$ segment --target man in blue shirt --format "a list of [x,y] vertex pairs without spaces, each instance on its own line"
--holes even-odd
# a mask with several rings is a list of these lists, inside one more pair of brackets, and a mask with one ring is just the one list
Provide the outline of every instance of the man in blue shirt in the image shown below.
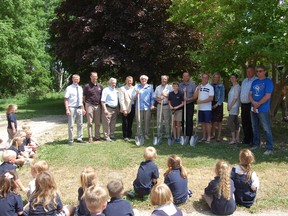
[[269,109],[270,111],[270,100],[272,92],[274,87],[273,83],[270,79],[266,77],[266,69],[262,64],[256,67],[258,79],[254,80],[251,87],[249,94],[249,98],[251,102],[251,116],[253,132],[253,146],[251,150],[259,149],[260,143],[259,122],[261,124],[264,130],[265,135],[266,139],[266,150],[263,155],[269,155],[273,154],[273,140],[271,127],[270,120]]
[[[149,78],[145,75],[141,75],[140,77],[140,81],[141,83],[136,85],[135,87],[135,91],[133,92],[133,96],[136,101],[136,108],[137,112],[136,113],[137,125],[140,125],[140,127],[137,127],[137,135],[140,136],[145,135],[145,139],[149,139],[149,129],[150,125],[151,109],[154,109],[154,105],[153,90],[152,86],[147,83]],[[144,135],[143,133],[142,126],[141,122],[142,123],[144,120]],[[138,109],[140,109],[140,117],[138,117]],[[138,105],[138,101],[140,102]]]

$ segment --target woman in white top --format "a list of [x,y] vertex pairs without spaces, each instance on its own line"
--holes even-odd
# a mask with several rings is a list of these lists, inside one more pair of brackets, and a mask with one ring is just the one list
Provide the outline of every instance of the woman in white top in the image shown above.
[[233,73],[230,78],[230,80],[233,86],[231,88],[228,94],[228,101],[227,108],[229,112],[228,123],[228,125],[230,129],[232,137],[230,142],[228,143],[230,144],[234,144],[239,143],[239,132],[240,134],[239,128],[240,130],[238,117],[239,113],[240,99],[240,94],[241,88],[239,84],[238,83],[238,75],[234,73]]

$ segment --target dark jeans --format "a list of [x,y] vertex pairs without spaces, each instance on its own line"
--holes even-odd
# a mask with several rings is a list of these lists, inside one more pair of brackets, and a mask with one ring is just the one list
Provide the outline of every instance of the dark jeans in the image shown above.
[[122,113],[122,126],[123,138],[131,138],[132,136],[132,127],[135,114],[135,106],[133,105],[132,104],[131,111],[127,116],[124,116]]
[[245,144],[249,144],[251,145],[253,141],[253,134],[251,118],[251,113],[250,115],[251,107],[251,103],[246,103],[248,104],[241,104],[241,117],[243,132],[244,134],[243,141]]
[[[194,103],[188,103],[190,104],[186,104],[186,136],[193,136],[193,123],[194,107]],[[182,124],[182,129],[184,135],[184,107],[183,109],[183,113]]]

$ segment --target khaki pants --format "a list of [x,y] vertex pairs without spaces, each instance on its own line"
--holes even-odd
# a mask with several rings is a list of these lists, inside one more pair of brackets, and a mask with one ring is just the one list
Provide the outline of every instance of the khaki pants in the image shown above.
[[95,139],[100,139],[100,130],[101,112],[101,105],[92,105],[88,103],[86,103],[86,108],[87,126],[89,140],[93,138],[93,131],[92,133],[93,127],[93,120],[94,122],[94,129]]
[[[160,127],[160,131],[158,131],[156,132],[161,134],[158,134],[158,137],[162,137],[163,133],[162,132],[163,122],[165,126],[166,137],[170,137],[170,132],[171,116],[171,111],[168,105],[164,105],[166,106],[162,106],[162,114]],[[160,118],[160,114],[161,106],[159,103],[157,106],[157,129],[158,127],[159,122]]]
[[[149,136],[149,131],[150,123],[151,113],[150,109],[148,110],[140,110],[140,120],[139,122],[138,111],[136,108],[135,112],[136,111],[137,130],[137,136],[141,136],[145,135]],[[143,123],[144,125],[144,135],[143,132]]]
[[118,110],[116,109],[118,108],[113,108],[107,107],[108,114],[105,114],[104,109],[102,109],[102,122],[104,134],[104,137],[105,139],[109,138],[114,137],[116,123]]
[[73,142],[74,139],[73,134],[73,128],[75,120],[76,120],[77,128],[77,140],[82,140],[83,134],[83,118],[82,109],[80,106],[79,108],[69,107],[70,112],[70,116],[68,116],[68,126],[69,142]]

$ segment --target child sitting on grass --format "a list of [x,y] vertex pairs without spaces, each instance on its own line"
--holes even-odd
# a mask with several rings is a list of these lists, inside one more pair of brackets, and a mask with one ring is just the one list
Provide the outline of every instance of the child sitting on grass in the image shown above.
[[153,188],[151,192],[150,199],[151,204],[158,207],[152,212],[151,216],[183,216],[183,215],[182,211],[178,208],[174,206],[173,201],[173,197],[171,192],[168,186],[167,185],[162,183],[155,186]]
[[172,193],[173,197],[173,201],[175,205],[179,205],[185,203],[190,195],[191,196],[192,196],[192,192],[188,189],[188,185],[187,172],[185,168],[182,164],[181,158],[179,156],[175,155],[171,155],[168,159],[167,166],[168,164],[168,168],[167,170],[164,174],[164,182],[170,189]]
[[169,93],[168,98],[168,103],[171,110],[174,116],[173,121],[173,134],[175,141],[175,142],[180,143],[181,128],[182,116],[183,100],[184,100],[183,95],[179,90],[179,83],[177,82],[173,82],[172,87],[173,85],[173,91]]
[[49,169],[49,167],[46,161],[45,160],[41,160],[39,161],[34,161],[30,164],[31,166],[31,174],[33,178],[34,179],[29,182],[29,189],[27,194],[28,200],[29,198],[35,190],[36,186],[35,187],[35,182],[37,177],[41,172],[48,171]]
[[29,212],[29,216],[40,216],[44,215],[65,216],[70,216],[73,212],[74,209],[73,206],[63,206],[62,202],[58,193],[57,194],[57,189],[55,181],[52,175],[48,172],[44,171],[45,172],[42,172],[37,176],[35,184],[36,186],[35,190],[32,194],[29,200],[29,203],[25,206],[24,210]]
[[110,181],[107,186],[108,191],[111,198],[111,199],[108,203],[106,208],[103,213],[106,215],[104,216],[134,216],[134,213],[131,207],[131,205],[129,201],[123,199],[122,197],[124,193],[124,191],[123,184],[121,180],[116,179]]
[[138,170],[137,176],[133,183],[135,194],[131,192],[128,193],[128,197],[129,196],[133,198],[136,196],[140,198],[144,199],[144,196],[149,195],[153,186],[157,183],[157,179],[159,178],[159,173],[157,165],[154,162],[157,156],[156,149],[153,147],[147,147],[144,151],[144,157],[145,161],[141,162],[140,166]]
[[253,153],[248,149],[243,149],[242,151],[241,149],[239,156],[240,164],[232,168],[231,177],[234,182],[235,188],[235,192],[234,192],[236,203],[245,207],[250,208],[253,204],[255,202],[257,190],[259,189],[259,180],[255,171],[252,170],[252,165],[255,161]]
[[11,171],[6,171],[5,173],[0,175],[0,215],[3,216],[11,216],[22,215],[23,213],[23,202],[21,196],[17,193],[17,189],[16,178],[15,172]]
[[27,192],[28,190],[29,189],[25,188],[21,181],[18,177],[16,170],[16,166],[14,165],[16,161],[16,153],[14,151],[10,150],[4,150],[2,154],[2,160],[4,161],[0,166],[0,175],[4,174],[5,172],[10,171],[15,173],[15,181],[19,187],[20,187],[22,191]]
[[7,149],[15,152],[16,154],[16,159],[15,163],[19,166],[23,166],[24,164],[28,163],[28,164],[33,161],[33,159],[29,159],[29,157],[27,153],[25,151],[23,147],[23,141],[22,137],[18,136],[15,136],[12,141],[12,145]]
[[105,216],[105,214],[103,214],[103,210],[105,209],[107,205],[107,201],[108,195],[106,191],[106,190],[101,187],[93,185],[92,186],[88,188],[85,192],[84,197],[87,207],[91,215],[92,216]]
[[230,177],[231,171],[230,167],[227,162],[223,161],[218,161],[215,168],[216,177],[209,184],[205,189],[205,194],[201,196],[207,203],[211,209],[213,213],[213,214],[220,215],[228,215],[233,214],[236,209],[236,205],[233,192],[234,193],[235,189],[234,184],[231,178]]
[[34,153],[38,150],[37,149],[40,145],[36,140],[32,138],[32,131],[29,129],[25,129],[27,130],[24,130],[26,135],[23,141],[24,147],[25,145],[25,149],[28,153],[29,152],[33,151]]
[[74,216],[90,216],[90,213],[87,207],[84,199],[84,195],[83,195],[85,192],[89,187],[97,184],[97,175],[95,169],[91,167],[86,167],[81,173],[80,177],[81,187],[79,187],[78,192],[78,205],[75,210]]

